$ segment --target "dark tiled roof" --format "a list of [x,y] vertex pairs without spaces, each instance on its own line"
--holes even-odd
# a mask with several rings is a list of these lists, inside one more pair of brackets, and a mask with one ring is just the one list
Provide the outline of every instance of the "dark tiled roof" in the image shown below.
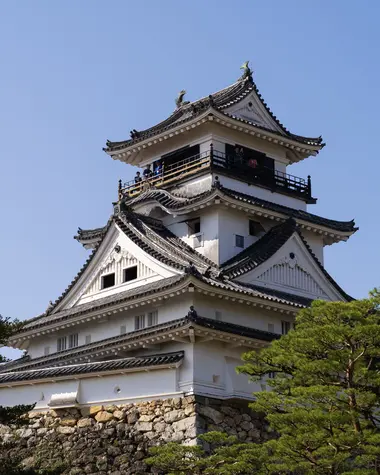
[[75,376],[82,374],[98,373],[117,370],[134,369],[155,366],[165,366],[179,363],[183,359],[184,355],[183,350],[178,352],[154,355],[121,359],[101,362],[88,363],[66,366],[47,368],[27,371],[11,372],[0,374],[0,384],[22,381],[35,380],[53,377]]
[[222,192],[226,195],[237,200],[256,206],[284,214],[295,219],[298,219],[339,231],[344,232],[354,232],[359,228],[356,228],[354,220],[348,221],[338,221],[324,218],[306,211],[294,209],[289,207],[271,202],[246,194],[231,189],[223,188]]
[[210,190],[203,192],[197,195],[186,197],[179,197],[165,190],[150,190],[142,194],[137,197],[127,201],[128,205],[133,206],[144,202],[153,201],[159,202],[162,206],[168,210],[178,210],[196,203],[206,198],[210,198],[218,195],[222,197],[224,196],[258,207],[283,214],[287,217],[289,217],[325,227],[340,232],[347,233],[354,233],[357,229],[354,220],[348,221],[339,221],[321,217],[317,215],[301,210],[274,203],[254,196],[246,194],[224,187],[218,188],[210,188]]
[[306,248],[313,259],[326,278],[338,292],[344,298],[349,301],[352,299],[337,283],[326,270],[312,251],[307,242],[297,228],[296,222],[292,219],[270,229],[264,236],[235,256],[227,261],[222,266],[222,272],[230,278],[235,278],[252,270],[267,260],[279,250],[290,238],[294,233],[298,234],[302,240]]
[[57,313],[47,315],[43,315],[39,318],[30,320],[23,326],[22,331],[27,331],[52,323],[61,321],[75,316],[79,316],[92,311],[108,307],[112,304],[113,305],[135,299],[162,290],[169,288],[178,283],[186,278],[186,275],[182,274],[157,281],[128,290],[114,294],[57,312]]
[[205,270],[210,266],[216,268],[215,263],[203,256],[175,235],[164,226],[161,221],[139,215],[135,213],[126,212],[120,214],[115,217],[115,221],[127,236],[141,248],[158,260],[174,268],[185,270],[190,261],[201,270]]
[[191,317],[191,321],[200,326],[204,328],[211,329],[235,335],[252,339],[256,339],[269,342],[274,340],[280,338],[280,335],[274,333],[252,328],[247,327],[227,322],[219,321],[207,318],[197,316],[192,318]]
[[307,306],[311,303],[311,299],[304,298],[297,295],[262,287],[258,285],[248,284],[235,280],[222,279],[225,274],[221,273],[221,278],[218,279],[201,276],[197,277],[202,281],[214,287],[229,291],[241,293],[249,296],[290,306],[298,308],[303,308]]
[[302,144],[323,147],[322,138],[311,138],[294,135],[288,131],[272,112],[262,98],[256,85],[252,80],[246,79],[241,79],[231,85],[205,98],[183,105],[174,111],[167,119],[152,127],[144,130],[136,132],[130,140],[115,142],[107,141],[107,147],[105,151],[110,152],[118,150],[156,135],[175,126],[191,120],[207,110],[217,110],[234,119],[237,118],[224,112],[224,110],[234,104],[239,102],[245,98],[249,93],[254,92],[257,96],[259,100],[278,127],[278,130],[274,130],[263,127],[258,124],[252,123],[254,126],[291,139]]
[[[166,332],[190,327],[193,324],[203,328],[208,328],[227,333],[248,338],[252,338],[265,341],[270,341],[279,337],[277,334],[226,322],[221,322],[207,318],[198,316],[188,316],[178,319],[166,322],[122,335],[119,335],[85,345],[33,359],[14,365],[13,371],[22,371],[25,367],[30,368],[52,365],[58,365],[68,361],[76,360],[79,358],[88,357],[100,351],[102,352],[133,343],[142,339],[156,336]],[[8,372],[8,368],[5,368],[1,371]]]
[[267,260],[281,248],[296,231],[297,225],[294,219],[290,218],[286,222],[273,227],[263,236],[257,241],[230,259],[223,263],[222,267],[223,273],[227,274],[231,279],[252,270]]
[[102,239],[106,232],[107,232],[108,227],[106,224],[106,226],[99,228],[84,230],[80,228],[78,228],[77,235],[74,236],[74,239],[80,242]]
[[[179,238],[172,233],[158,220],[143,216],[130,212],[125,212],[111,217],[105,227],[96,229],[104,229],[103,235],[90,255],[78,273],[58,299],[54,302],[45,313],[28,321],[28,324],[37,319],[39,320],[46,315],[52,314],[57,306],[68,294],[83,274],[93,259],[107,232],[112,223],[116,222],[126,235],[142,249],[153,257],[166,264],[176,269],[184,271],[190,262],[201,269],[205,270],[209,267],[217,267],[214,263],[199,253]],[[81,232],[90,234],[91,230]]]

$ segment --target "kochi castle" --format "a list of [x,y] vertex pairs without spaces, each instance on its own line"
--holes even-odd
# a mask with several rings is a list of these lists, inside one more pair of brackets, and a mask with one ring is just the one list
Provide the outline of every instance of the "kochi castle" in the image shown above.
[[89,251],[88,259],[68,286],[43,314],[29,320],[19,332],[11,337],[8,345],[25,351],[23,357],[0,366],[0,404],[6,406],[31,403],[42,409],[144,401],[193,395],[225,400],[250,400],[253,392],[266,390],[265,379],[260,383],[249,383],[245,375],[238,375],[235,370],[244,351],[261,349],[293,328],[296,313],[316,299],[347,301],[351,299],[324,267],[324,247],[348,239],[357,229],[353,221],[337,221],[312,214],[307,207],[316,203],[310,176],[300,177],[289,174],[288,167],[320,152],[324,146],[322,137],[312,138],[293,134],[278,120],[261,96],[247,61],[242,67],[242,76],[230,86],[193,102],[185,101],[185,90],[178,94],[174,110],[168,118],[146,130],[132,130],[129,138],[117,142],[107,141],[104,151],[113,159],[135,167],[133,180],[119,183],[111,216],[99,217],[99,229],[78,229],[75,239]]

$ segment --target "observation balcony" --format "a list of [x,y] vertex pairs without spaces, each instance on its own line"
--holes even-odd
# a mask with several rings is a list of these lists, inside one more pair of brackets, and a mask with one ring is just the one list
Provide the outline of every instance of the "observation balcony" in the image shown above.
[[212,144],[209,150],[166,165],[164,159],[160,170],[152,173],[146,177],[142,177],[141,181],[132,180],[127,182],[119,181],[119,200],[126,198],[132,198],[149,189],[169,188],[197,175],[201,175],[206,171],[216,171],[223,175],[229,176],[246,183],[266,188],[274,192],[278,192],[300,198],[309,203],[317,202],[311,195],[311,176],[305,179],[260,165],[254,160],[246,161],[236,154],[227,154],[214,150]]

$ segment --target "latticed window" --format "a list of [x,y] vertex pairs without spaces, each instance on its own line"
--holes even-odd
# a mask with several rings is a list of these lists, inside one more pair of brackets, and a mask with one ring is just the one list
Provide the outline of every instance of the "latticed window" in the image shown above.
[[73,348],[78,346],[78,333],[70,335],[69,336],[69,348]]
[[157,311],[148,312],[147,315],[147,326],[153,326],[158,324],[158,311],[156,310]]
[[291,322],[287,321],[283,321],[281,322],[282,324],[282,334],[284,335],[288,333],[290,331],[291,327]]
[[135,316],[135,330],[137,330],[145,328],[145,315],[138,315],[140,316]]
[[67,346],[67,337],[65,336],[63,337],[58,338],[57,343],[57,349],[58,353],[60,351],[66,350]]

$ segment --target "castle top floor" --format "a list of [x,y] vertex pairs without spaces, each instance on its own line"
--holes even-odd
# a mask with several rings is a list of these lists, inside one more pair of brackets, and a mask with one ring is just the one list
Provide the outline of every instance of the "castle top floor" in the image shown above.
[[[318,153],[324,145],[321,137],[311,138],[296,135],[287,130],[274,115],[262,98],[252,78],[252,72],[246,62],[242,67],[244,71],[242,77],[232,85],[205,98],[192,102],[184,101],[185,91],[181,91],[176,101],[176,109],[167,119],[148,129],[142,131],[132,130],[130,140],[118,142],[107,141],[106,152],[113,158],[146,170],[140,172],[141,181],[148,176],[152,185],[163,188],[177,186],[179,181],[187,180],[208,170],[212,170],[235,179],[293,196],[307,203],[313,203],[310,178],[296,177],[287,173],[287,166]],[[133,196],[143,191],[138,179],[121,186],[123,192],[127,192],[128,197]]]

